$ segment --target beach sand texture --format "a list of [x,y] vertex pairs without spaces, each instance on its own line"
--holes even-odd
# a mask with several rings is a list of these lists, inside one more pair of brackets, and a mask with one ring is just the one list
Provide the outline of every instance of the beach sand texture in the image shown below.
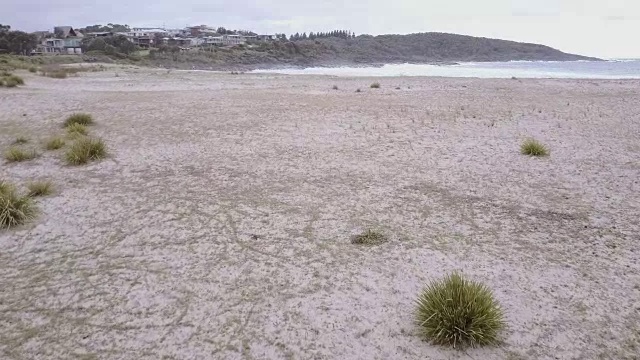
[[[42,213],[30,224],[0,232],[0,358],[9,359],[638,359],[640,340],[640,81],[500,80],[428,78],[340,78],[111,68],[61,80],[23,74],[27,87],[0,90],[0,149],[4,152],[18,135],[27,135],[43,155],[26,163],[0,163],[0,178],[21,186],[34,179],[50,179],[57,185],[58,194],[37,200]],[[508,325],[502,346],[461,351],[431,345],[420,338],[414,320],[415,300],[423,285],[455,270],[490,286],[505,312]],[[64,134],[61,121],[72,112],[90,112],[98,123],[88,130],[106,141],[111,157],[79,168],[63,164],[63,151],[41,151],[41,142],[54,134]],[[391,240],[376,247],[351,245],[349,237],[369,228],[382,230]],[[551,156],[537,159],[519,154],[520,143],[531,136],[549,147]],[[381,89],[368,88],[375,80],[381,83]]]

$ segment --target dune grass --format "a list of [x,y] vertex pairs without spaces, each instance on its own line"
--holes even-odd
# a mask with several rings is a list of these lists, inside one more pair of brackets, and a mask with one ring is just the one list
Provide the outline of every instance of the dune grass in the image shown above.
[[2,86],[11,88],[20,85],[24,85],[25,83],[23,79],[19,76],[12,74],[8,72],[4,71],[4,72],[0,73],[0,87],[3,87]]
[[15,146],[8,149],[4,155],[5,159],[10,162],[20,162],[30,160],[36,158],[38,155],[35,150],[28,151]]
[[51,181],[37,181],[26,184],[28,191],[27,196],[32,197],[36,197],[52,195],[54,191],[54,187]]
[[0,182],[0,209],[0,229],[7,229],[21,225],[35,218],[37,213],[37,209],[31,198],[27,196],[22,196],[17,193],[14,187],[9,184]]
[[23,136],[19,136],[15,139],[14,144],[20,145],[18,144],[25,144],[29,142],[29,139],[27,137]]
[[362,233],[354,236],[350,239],[352,244],[370,245],[379,245],[387,241],[387,237],[382,233],[375,230],[368,229]]
[[37,73],[38,70],[37,67],[33,66],[31,67],[29,67],[28,71],[31,73]]
[[45,149],[48,150],[57,150],[61,148],[65,145],[65,140],[59,137],[54,137],[50,139],[45,143]]
[[102,140],[98,138],[82,137],[75,141],[73,145],[69,148],[65,154],[65,160],[70,165],[82,165],[95,160],[99,160],[107,156],[107,149],[106,145]]
[[88,130],[86,126],[78,123],[74,123],[66,127],[67,131],[68,134],[73,135],[79,134],[80,135],[86,135],[88,134]]
[[333,85],[332,89],[335,90],[339,90],[339,89],[337,85]]
[[543,144],[539,142],[534,139],[526,139],[521,146],[521,153],[525,155],[535,156],[539,157],[548,156],[549,152],[547,148]]
[[379,82],[375,82],[371,84],[370,87],[371,88],[377,89],[381,87],[381,86]]
[[504,329],[505,325],[501,308],[499,304],[494,298],[492,291],[486,286],[478,282],[468,280],[458,273],[452,273],[441,280],[430,283],[419,296],[417,302],[416,321],[424,338],[431,341],[435,344],[465,348],[499,344],[499,332]]
[[63,126],[68,127],[74,124],[78,124],[86,126],[93,124],[93,118],[90,114],[84,113],[76,113],[69,116],[65,121]]

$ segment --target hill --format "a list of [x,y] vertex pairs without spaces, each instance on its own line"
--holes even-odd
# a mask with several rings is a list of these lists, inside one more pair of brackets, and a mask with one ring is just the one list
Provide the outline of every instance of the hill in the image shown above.
[[149,57],[152,64],[174,67],[189,67],[223,69],[230,68],[248,68],[300,66],[379,65],[389,63],[423,63],[509,61],[515,60],[550,61],[598,60],[598,59],[565,53],[544,45],[524,43],[502,40],[443,33],[421,33],[405,35],[384,35],[376,36],[362,35],[352,39],[333,38],[252,44],[228,49],[217,48],[206,51],[196,51],[177,53],[153,51]]

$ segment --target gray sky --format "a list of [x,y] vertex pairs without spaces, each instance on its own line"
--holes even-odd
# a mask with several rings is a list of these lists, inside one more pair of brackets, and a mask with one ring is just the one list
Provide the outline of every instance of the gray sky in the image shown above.
[[545,44],[564,51],[607,58],[640,58],[640,0],[371,0],[367,1],[355,0],[345,2],[334,0],[181,0],[177,1],[157,0],[111,0],[107,2],[86,2],[75,0],[0,0],[0,23],[12,25],[13,28],[29,31],[50,29],[55,25],[79,26],[112,23],[128,24],[132,26],[153,26],[182,27],[189,25],[205,24],[230,28],[253,30],[260,33],[318,31],[340,28],[368,34],[427,32],[431,31],[448,32]]

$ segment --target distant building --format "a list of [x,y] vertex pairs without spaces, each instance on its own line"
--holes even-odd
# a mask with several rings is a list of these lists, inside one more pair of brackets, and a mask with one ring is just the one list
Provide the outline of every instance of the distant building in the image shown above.
[[46,54],[81,54],[82,52],[81,47],[84,36],[81,32],[76,32],[71,26],[59,26],[54,27],[53,38],[44,38],[38,48],[39,52]]
[[272,41],[277,40],[277,39],[276,35],[257,35],[257,40],[262,41]]

